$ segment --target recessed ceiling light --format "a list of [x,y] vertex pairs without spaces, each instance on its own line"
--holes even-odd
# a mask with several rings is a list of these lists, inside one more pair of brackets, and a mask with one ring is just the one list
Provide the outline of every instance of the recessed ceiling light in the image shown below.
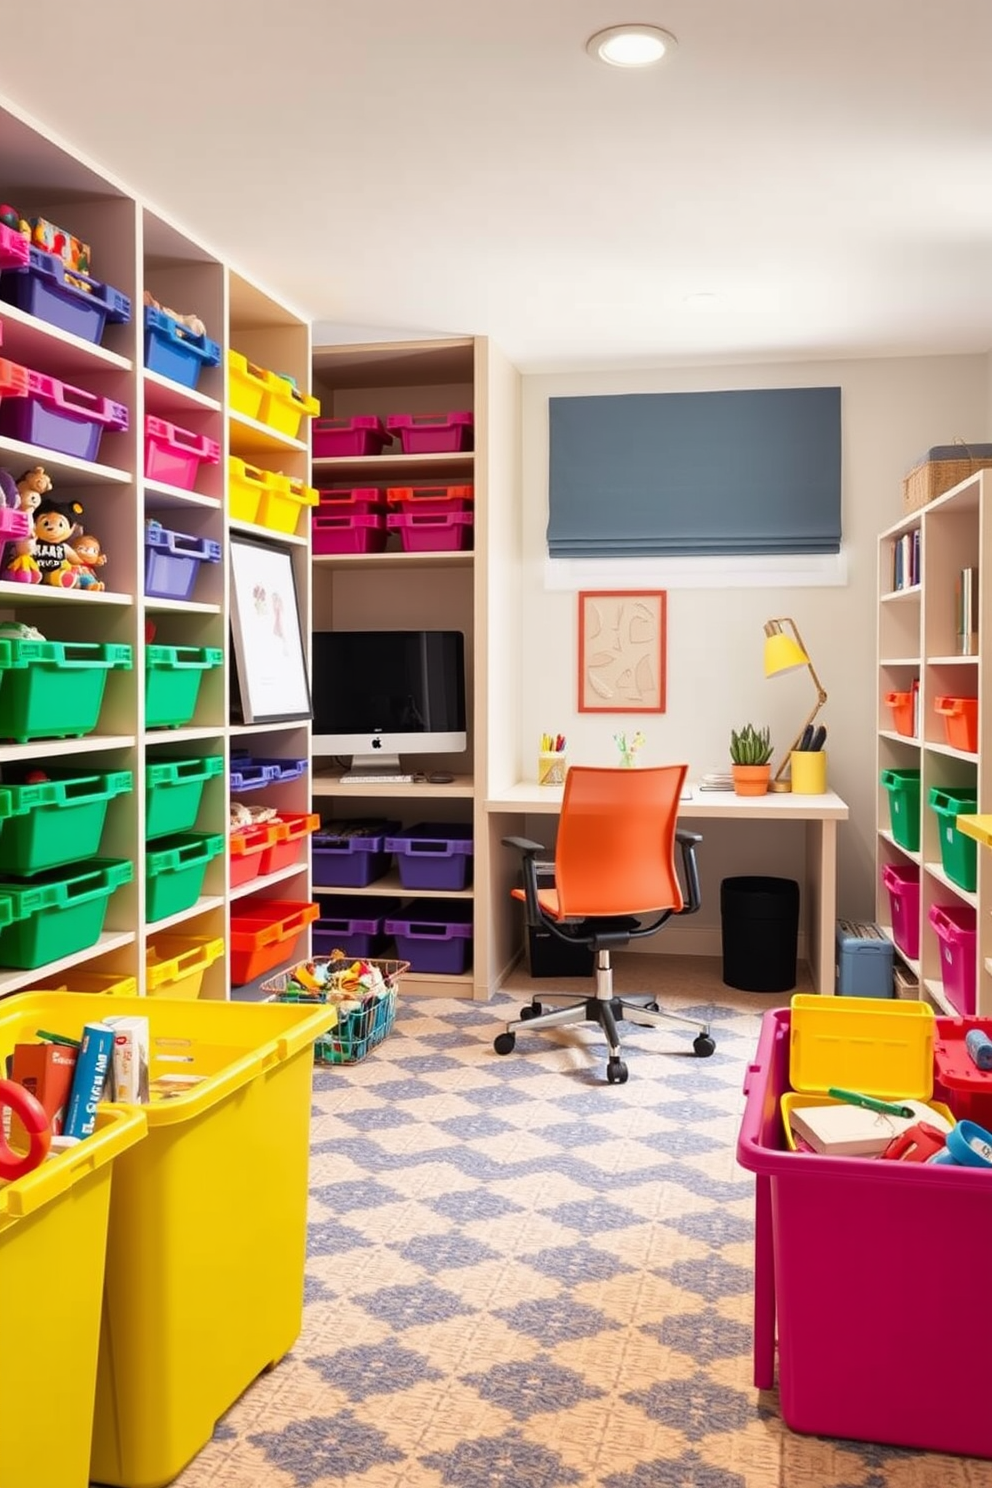
[[644,67],[660,62],[667,52],[674,49],[678,43],[672,34],[656,26],[636,23],[609,27],[594,34],[585,46],[591,56],[613,66],[628,68]]

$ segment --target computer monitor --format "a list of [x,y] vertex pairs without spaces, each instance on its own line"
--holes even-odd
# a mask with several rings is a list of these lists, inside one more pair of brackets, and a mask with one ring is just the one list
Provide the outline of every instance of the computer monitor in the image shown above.
[[402,630],[336,630],[314,632],[312,674],[313,710],[313,752],[317,755],[351,756],[350,773],[365,776],[401,774],[400,754],[456,753],[467,749],[464,637],[459,631]]

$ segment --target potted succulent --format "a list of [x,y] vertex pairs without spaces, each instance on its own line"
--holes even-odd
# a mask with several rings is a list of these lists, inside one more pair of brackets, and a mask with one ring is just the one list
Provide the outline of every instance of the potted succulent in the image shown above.
[[762,795],[767,792],[771,769],[772,747],[769,728],[756,729],[749,723],[739,730],[732,728],[730,746],[734,791],[740,795]]

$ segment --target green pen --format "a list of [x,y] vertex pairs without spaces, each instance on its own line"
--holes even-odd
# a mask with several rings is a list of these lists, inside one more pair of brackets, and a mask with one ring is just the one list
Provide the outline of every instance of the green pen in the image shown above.
[[878,1114],[904,1118],[914,1117],[917,1113],[908,1105],[888,1103],[863,1094],[832,1087],[826,1092],[829,1096],[849,1104],[855,1105]]
[[42,1030],[36,1030],[36,1037],[46,1042],[61,1045],[78,1049],[81,1048],[81,1042],[75,1039]]

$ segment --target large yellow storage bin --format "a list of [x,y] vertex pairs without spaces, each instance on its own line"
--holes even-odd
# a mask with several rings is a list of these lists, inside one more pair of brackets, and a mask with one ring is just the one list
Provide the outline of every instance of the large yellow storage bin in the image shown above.
[[[34,1484],[60,1488],[86,1488],[90,1480],[91,1439],[101,1324],[101,1309],[112,1182],[117,1159],[144,1136],[147,1121],[141,1109],[102,1107],[95,1133],[85,1141],[0,1190],[0,1488],[26,1488]],[[0,1052],[5,1058],[19,1039],[30,1036],[16,1011],[5,1012],[0,1021]]]
[[[147,1138],[115,1163],[108,1234],[104,1315],[100,1344],[90,1477],[97,1482],[127,1488],[158,1488],[170,1482],[210,1439],[216,1423],[257,1375],[284,1355],[299,1335],[302,1320],[313,1055],[313,1043],[326,1027],[327,1008],[155,998],[115,998],[115,1014],[148,1016],[152,1046],[151,1078],[179,1073],[204,1077],[186,1093],[142,1107],[148,1126]],[[78,1036],[84,1022],[107,1012],[103,997],[68,993],[17,996],[19,1031],[42,1029]],[[50,1264],[62,1310],[73,1310],[72,1283],[64,1285],[63,1255]],[[63,1479],[33,1473],[9,1488],[35,1483],[62,1487]],[[49,1352],[45,1381],[66,1377],[62,1344],[54,1377]],[[49,1419],[54,1419],[50,1386],[40,1396]]]
[[267,394],[267,378],[270,374],[264,369],[250,362],[245,355],[229,348],[227,355],[228,361],[228,393],[230,410],[252,419],[258,419],[263,397]]
[[319,504],[319,491],[299,480],[282,476],[273,476],[263,489],[258,508],[257,520],[258,524],[279,532],[296,535],[300,513]]
[[267,389],[262,398],[258,418],[276,432],[292,438],[298,438],[303,417],[312,418],[320,414],[320,402],[314,397],[299,391],[289,379],[271,371],[263,371],[262,375]]
[[146,988],[148,996],[160,996],[175,999],[195,999],[199,997],[205,970],[224,954],[224,941],[223,937],[211,938],[195,937],[180,933],[170,934],[164,933],[155,935],[146,948]]

